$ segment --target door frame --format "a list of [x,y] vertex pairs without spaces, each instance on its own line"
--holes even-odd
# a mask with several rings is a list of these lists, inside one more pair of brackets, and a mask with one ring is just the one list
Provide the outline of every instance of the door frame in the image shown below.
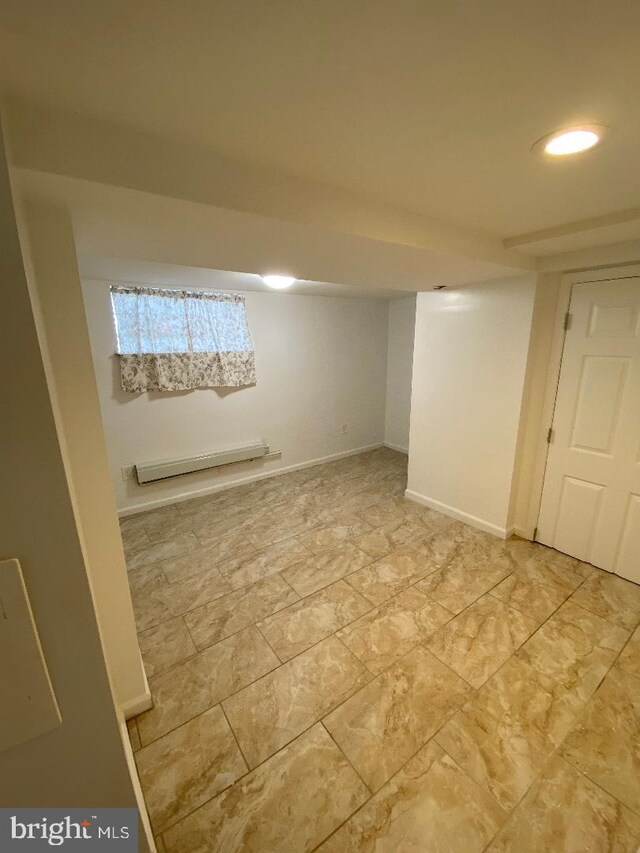
[[618,266],[566,273],[561,276],[555,314],[553,322],[553,330],[549,353],[544,396],[541,410],[530,497],[526,522],[525,535],[535,541],[544,485],[549,449],[547,438],[548,430],[552,427],[564,350],[565,331],[565,317],[569,309],[573,287],[578,284],[611,281],[628,278],[640,277],[640,264],[627,264]]

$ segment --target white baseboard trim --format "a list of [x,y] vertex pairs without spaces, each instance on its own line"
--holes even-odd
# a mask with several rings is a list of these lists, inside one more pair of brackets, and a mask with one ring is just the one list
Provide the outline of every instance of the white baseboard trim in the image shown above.
[[390,442],[385,441],[384,446],[395,451],[408,455],[409,451],[408,448],[403,447]]
[[147,690],[145,693],[126,702],[121,705],[121,710],[126,720],[136,716],[141,713],[153,707],[153,701],[150,691]]
[[465,512],[408,489],[405,492],[405,497],[410,500],[435,510],[443,514],[468,524],[502,539],[506,539],[513,535],[513,528],[504,528]]
[[118,510],[118,517],[124,517],[153,509],[186,501],[223,491],[241,485],[278,476],[290,472],[307,468],[370,451],[385,446],[382,442],[336,453],[288,466],[277,468],[266,472],[262,472],[233,480],[220,485],[215,485],[201,489],[191,490],[178,495],[169,496],[139,503]]

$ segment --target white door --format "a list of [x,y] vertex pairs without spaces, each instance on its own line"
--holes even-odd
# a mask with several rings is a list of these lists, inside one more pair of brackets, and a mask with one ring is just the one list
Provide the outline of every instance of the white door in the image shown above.
[[536,540],[640,584],[640,277],[573,285],[569,326],[566,334]]

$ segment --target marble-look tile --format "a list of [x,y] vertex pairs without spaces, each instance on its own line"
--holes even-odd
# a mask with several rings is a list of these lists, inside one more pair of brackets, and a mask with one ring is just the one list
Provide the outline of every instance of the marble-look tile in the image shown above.
[[517,652],[517,657],[525,661],[534,669],[560,685],[567,693],[583,702],[587,701],[603,678],[625,643],[629,635],[627,631],[573,604],[569,598]]
[[298,537],[298,540],[314,554],[318,554],[335,549],[347,543],[352,543],[355,538],[371,531],[371,526],[353,514],[341,519],[335,524],[325,527],[318,528]]
[[434,569],[425,558],[412,549],[402,549],[376,561],[349,576],[347,580],[353,587],[375,605],[379,605],[418,580],[425,577]]
[[363,685],[370,677],[369,673],[338,639],[330,637],[296,657],[225,701],[223,707],[249,766],[254,767],[324,716]]
[[382,526],[369,531],[356,538],[354,544],[372,557],[377,559],[386,556],[403,547],[411,547],[413,541],[420,540],[425,536],[424,528],[400,518],[386,523]]
[[182,533],[172,538],[158,541],[157,540],[148,546],[140,549],[127,561],[127,568],[131,570],[166,559],[179,556],[199,547],[200,543],[193,533]]
[[217,705],[137,752],[136,762],[141,783],[154,832],[160,832],[218,794],[247,772],[246,765],[220,706]]
[[491,797],[468,777],[432,740],[425,746],[347,822],[318,849],[319,853],[410,853],[481,853],[507,817]]
[[394,521],[403,520],[404,517],[401,508],[397,506],[397,502],[393,499],[387,499],[374,504],[363,509],[356,516],[373,528],[377,528]]
[[368,796],[365,786],[321,725],[316,725],[244,778],[165,833],[168,853],[281,853],[305,853],[312,850],[358,808]]
[[261,621],[257,626],[281,660],[286,661],[355,620],[371,609],[371,604],[343,581],[338,581]]
[[211,544],[196,549],[183,556],[163,561],[161,565],[167,579],[171,583],[180,582],[213,567],[230,558],[244,557],[255,553],[256,549],[247,539],[245,534],[226,536]]
[[517,570],[491,591],[492,595],[525,614],[541,623],[549,617],[584,580],[571,570],[552,564],[546,564],[534,557],[528,557]]
[[539,623],[487,594],[480,599],[433,634],[426,645],[432,653],[474,687],[479,688],[514,652],[538,627]]
[[581,587],[573,595],[571,600],[576,604],[603,618],[616,623],[627,629],[632,630],[637,627],[640,620],[640,586],[617,576],[602,572],[593,575],[585,581]]
[[201,650],[272,614],[297,601],[299,597],[280,575],[272,575],[254,584],[232,592],[186,614],[185,621],[196,645]]
[[294,538],[290,538],[272,545],[244,558],[235,558],[222,562],[219,567],[222,574],[233,589],[238,589],[260,580],[266,577],[280,572],[310,557],[310,551]]
[[401,592],[395,597],[338,632],[338,636],[356,657],[375,675],[398,660],[452,618],[452,614],[417,589],[411,588]]
[[190,528],[180,527],[181,515],[176,504],[172,504],[144,512],[140,517],[150,537],[153,541],[164,540],[185,532],[190,532]]
[[587,851],[602,853],[635,853],[640,835],[640,818],[615,800],[559,758],[555,757],[550,762],[506,825],[487,849],[489,853],[536,853],[557,851],[563,853],[583,853]]
[[176,617],[140,633],[138,639],[145,670],[148,677],[159,674],[196,653],[196,649],[182,617]]
[[471,690],[466,684],[422,647],[418,646],[368,684],[325,718],[324,724],[370,788],[376,790],[407,761],[470,696]]
[[180,615],[203,604],[225,595],[231,591],[231,587],[215,567],[178,583],[169,584],[161,571],[150,576],[149,581],[140,588],[134,590],[132,596],[138,629],[141,631],[174,616]]
[[624,648],[616,662],[617,666],[630,674],[640,678],[640,626],[634,633]]
[[561,755],[598,785],[634,811],[640,814],[640,679],[614,667],[608,674],[560,749]]
[[278,659],[256,628],[249,628],[209,648],[161,675],[151,678],[149,684],[154,704],[153,708],[136,717],[142,744],[147,744],[206,710],[279,665]]
[[436,735],[436,741],[475,782],[490,793],[501,807],[507,811],[513,808],[525,794],[555,747],[550,740],[544,737],[539,729],[515,718],[504,717],[499,721],[472,701],[449,721]]
[[276,509],[268,512],[261,518],[255,522],[247,532],[248,538],[256,547],[260,549],[305,533],[319,526],[321,522],[318,518],[317,511],[301,511],[293,513],[286,510],[282,511]]
[[141,748],[141,743],[136,721],[135,718],[127,720],[127,727],[129,738],[131,745],[133,751],[135,752]]
[[284,577],[300,596],[306,596],[351,574],[371,562],[371,557],[350,544],[346,544],[330,551],[311,556],[283,572]]
[[156,847],[156,853],[167,853],[167,852],[162,835],[154,836],[154,840]]
[[151,541],[147,532],[143,525],[139,527],[121,528],[121,538],[125,557],[125,561],[132,561],[133,557],[140,551],[142,551],[151,545]]
[[427,576],[418,586],[423,591],[447,609],[454,613],[459,613],[499,583],[516,568],[515,562],[505,554],[499,552],[492,557],[482,553],[482,549],[460,545],[460,551],[449,564]]
[[473,701],[474,707],[492,715],[498,723],[505,719],[508,723],[515,721],[522,726],[535,727],[557,747],[563,740],[572,727],[584,704],[578,695],[560,681],[547,676],[514,655],[493,677],[483,685]]

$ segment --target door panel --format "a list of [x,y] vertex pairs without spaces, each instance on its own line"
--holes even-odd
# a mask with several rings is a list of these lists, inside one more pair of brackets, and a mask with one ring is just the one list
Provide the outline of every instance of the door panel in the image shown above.
[[566,335],[545,478],[537,536],[538,541],[640,583],[640,277],[621,280],[574,285],[570,308],[572,321]]
[[629,359],[617,357],[584,356],[571,444],[571,448],[594,452],[611,454],[612,441],[618,421],[620,403],[624,387]]

